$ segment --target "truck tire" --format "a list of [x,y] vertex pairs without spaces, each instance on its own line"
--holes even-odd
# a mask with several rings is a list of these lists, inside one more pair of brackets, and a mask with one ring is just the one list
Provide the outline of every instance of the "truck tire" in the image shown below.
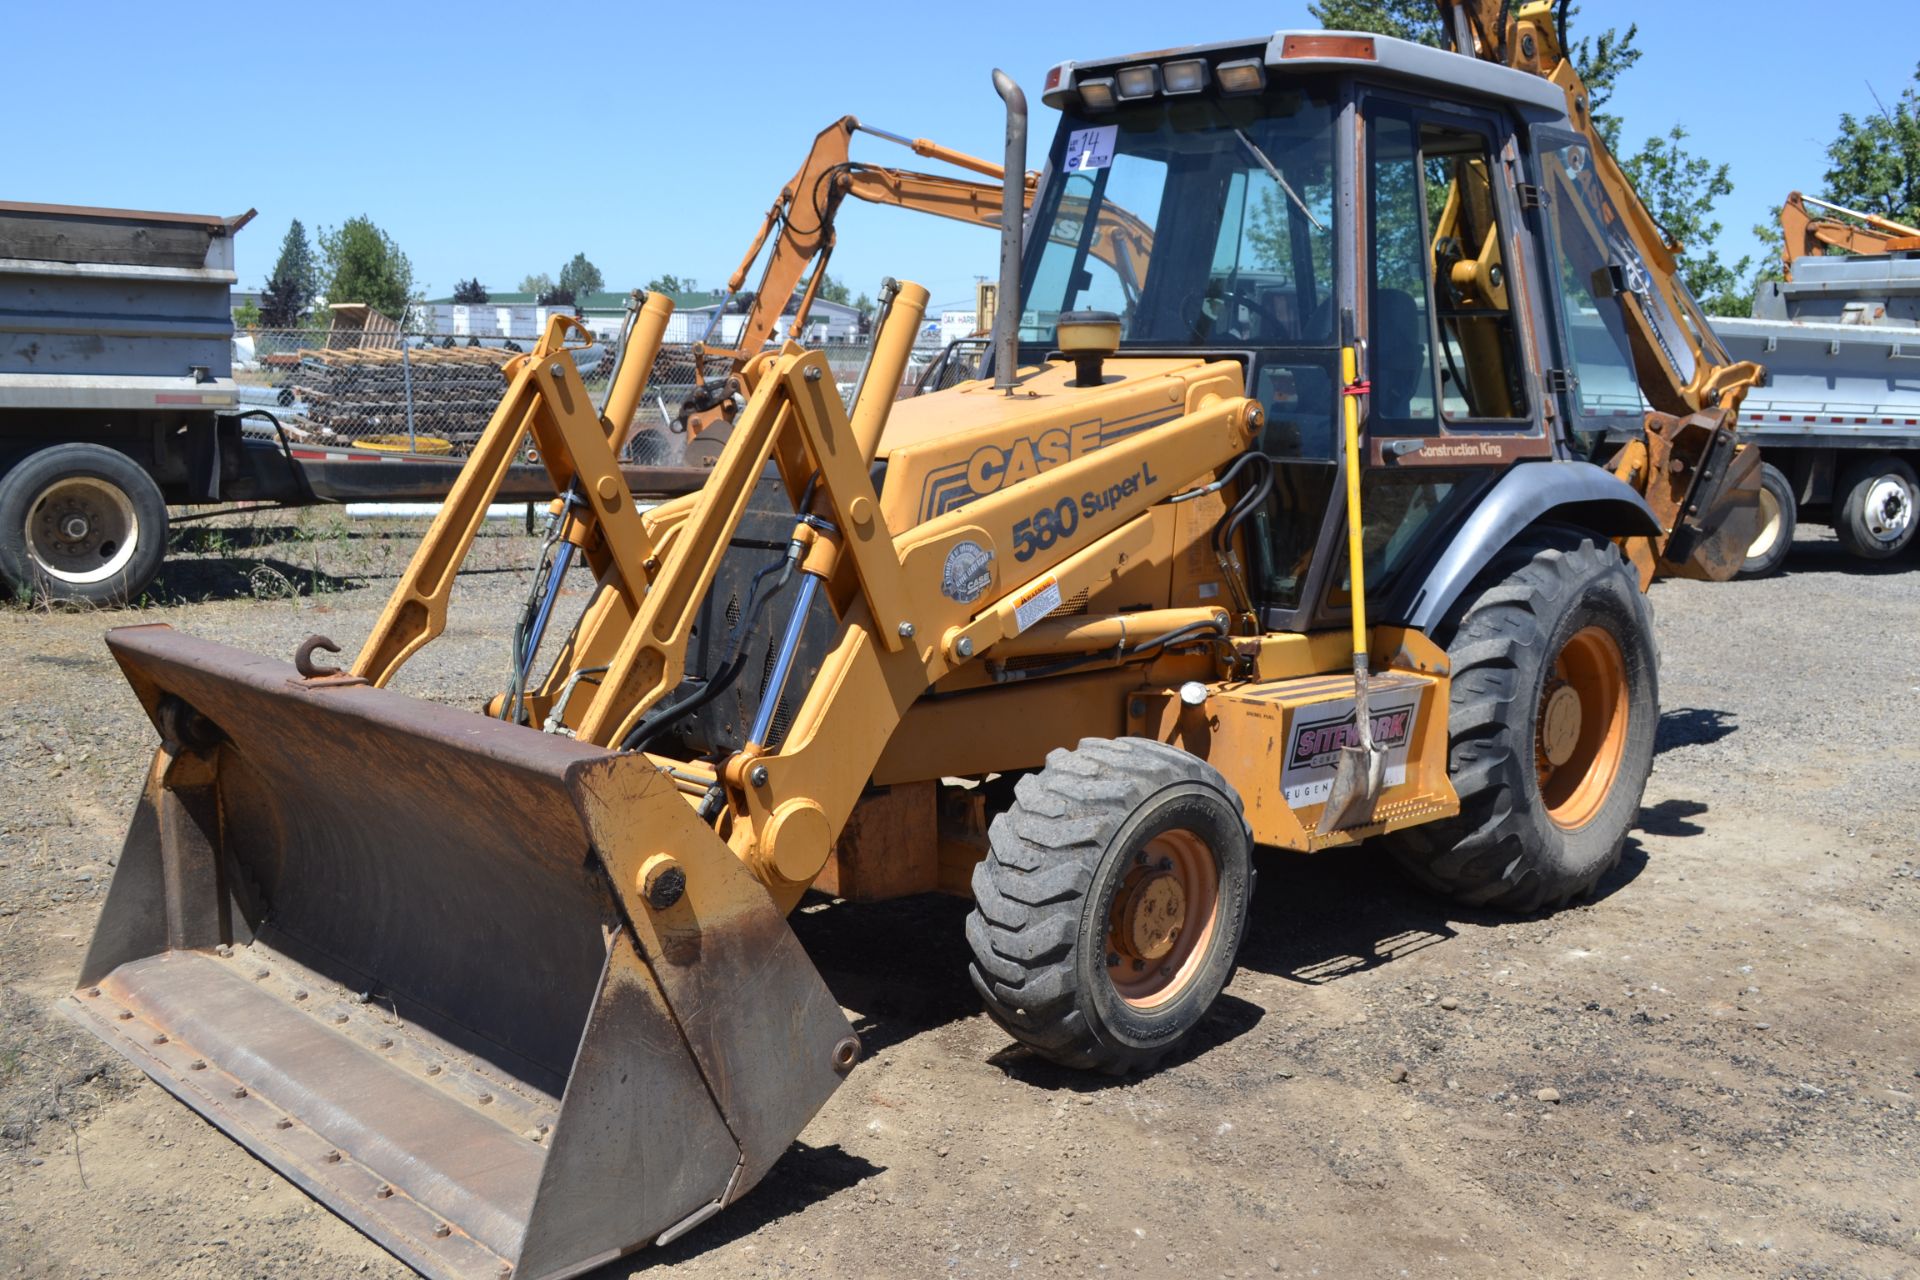
[[1462,806],[1458,816],[1400,832],[1391,841],[1400,862],[1419,882],[1461,902],[1531,913],[1588,893],[1615,864],[1638,811],[1651,764],[1658,718],[1657,663],[1649,606],[1616,547],[1594,535],[1548,527],[1523,538],[1494,561],[1452,616],[1458,620],[1444,639],[1452,665],[1448,768]]
[[1883,455],[1867,458],[1846,469],[1836,490],[1841,499],[1833,525],[1842,547],[1853,556],[1871,560],[1888,559],[1910,545],[1920,522],[1915,510],[1920,491],[1913,469],[1899,458]]
[[0,482],[0,575],[15,593],[32,593],[51,600],[102,605],[122,604],[137,598],[151,583],[164,559],[168,534],[168,511],[158,486],[143,468],[121,452],[95,444],[71,443],[44,448],[20,461]]
[[1759,500],[1760,532],[1750,546],[1739,576],[1746,578],[1766,577],[1778,571],[1791,549],[1797,525],[1797,503],[1793,488],[1782,473],[1769,464],[1761,463]]
[[1090,739],[1050,753],[1043,769],[1018,779],[1013,805],[989,827],[990,854],[973,871],[974,908],[965,927],[973,958],[968,971],[991,1016],[1008,1033],[1053,1063],[1120,1074],[1153,1066],[1200,1022],[1232,975],[1245,926],[1251,890],[1251,835],[1239,797],[1211,765],[1179,749],[1145,739]]

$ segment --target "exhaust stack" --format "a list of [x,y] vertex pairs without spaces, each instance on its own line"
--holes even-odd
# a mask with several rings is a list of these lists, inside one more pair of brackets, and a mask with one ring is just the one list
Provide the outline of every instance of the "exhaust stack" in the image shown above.
[[1006,113],[1000,265],[995,312],[994,368],[996,389],[1010,395],[1016,383],[1018,356],[1018,327],[1021,308],[1019,289],[1022,249],[1027,139],[1027,107],[1024,93],[1008,74],[995,68],[992,74],[994,87],[1006,104]]

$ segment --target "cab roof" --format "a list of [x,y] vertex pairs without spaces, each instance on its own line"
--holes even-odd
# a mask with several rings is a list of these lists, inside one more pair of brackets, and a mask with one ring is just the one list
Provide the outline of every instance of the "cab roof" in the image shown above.
[[1077,86],[1086,79],[1111,76],[1126,67],[1203,58],[1212,66],[1258,58],[1267,69],[1295,75],[1313,72],[1371,70],[1385,79],[1409,82],[1445,97],[1468,95],[1565,114],[1565,91],[1541,76],[1398,38],[1369,33],[1316,30],[1278,31],[1271,36],[1193,45],[1125,56],[1062,62],[1048,72],[1042,99],[1059,110],[1077,103]]

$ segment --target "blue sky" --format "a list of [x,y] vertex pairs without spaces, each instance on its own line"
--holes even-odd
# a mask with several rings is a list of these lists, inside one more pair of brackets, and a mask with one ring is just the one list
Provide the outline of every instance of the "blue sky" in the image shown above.
[[[1038,90],[1053,62],[1311,26],[1304,4],[1016,4],[658,5],[359,4],[191,9],[172,4],[16,4],[6,12],[0,79],[17,108],[0,165],[0,199],[221,213],[260,209],[237,243],[242,284],[261,282],[291,217],[316,228],[364,212],[397,238],[431,297],[471,274],[499,290],[584,250],[618,289],[667,271],[716,285],[734,268],[763,212],[821,127],[847,112],[890,130],[997,157],[1001,117],[988,72],[1000,64],[1026,87],[1034,103],[1034,165],[1053,127]],[[1866,113],[1910,84],[1920,52],[1911,0],[1865,0],[1831,23],[1791,19],[1783,6],[1586,1],[1574,31],[1638,22],[1644,57],[1612,101],[1631,143],[1682,122],[1697,152],[1731,164],[1736,191],[1721,207],[1727,256],[1757,251],[1747,229],[1791,188],[1819,191],[1826,144],[1842,111]],[[974,275],[994,271],[993,233],[848,202],[831,271],[859,293],[889,274],[927,283],[937,303],[970,298]],[[868,138],[855,143],[857,158],[926,167],[909,153]]]

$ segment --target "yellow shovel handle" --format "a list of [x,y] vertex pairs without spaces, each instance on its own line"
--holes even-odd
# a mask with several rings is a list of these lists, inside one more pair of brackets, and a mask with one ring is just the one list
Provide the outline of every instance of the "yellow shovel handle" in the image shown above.
[[1363,555],[1363,525],[1361,507],[1361,474],[1363,461],[1361,457],[1358,395],[1354,391],[1359,373],[1356,350],[1350,346],[1342,349],[1343,412],[1346,459],[1347,512],[1351,610],[1354,652],[1358,656],[1368,652],[1368,634],[1366,621]]

